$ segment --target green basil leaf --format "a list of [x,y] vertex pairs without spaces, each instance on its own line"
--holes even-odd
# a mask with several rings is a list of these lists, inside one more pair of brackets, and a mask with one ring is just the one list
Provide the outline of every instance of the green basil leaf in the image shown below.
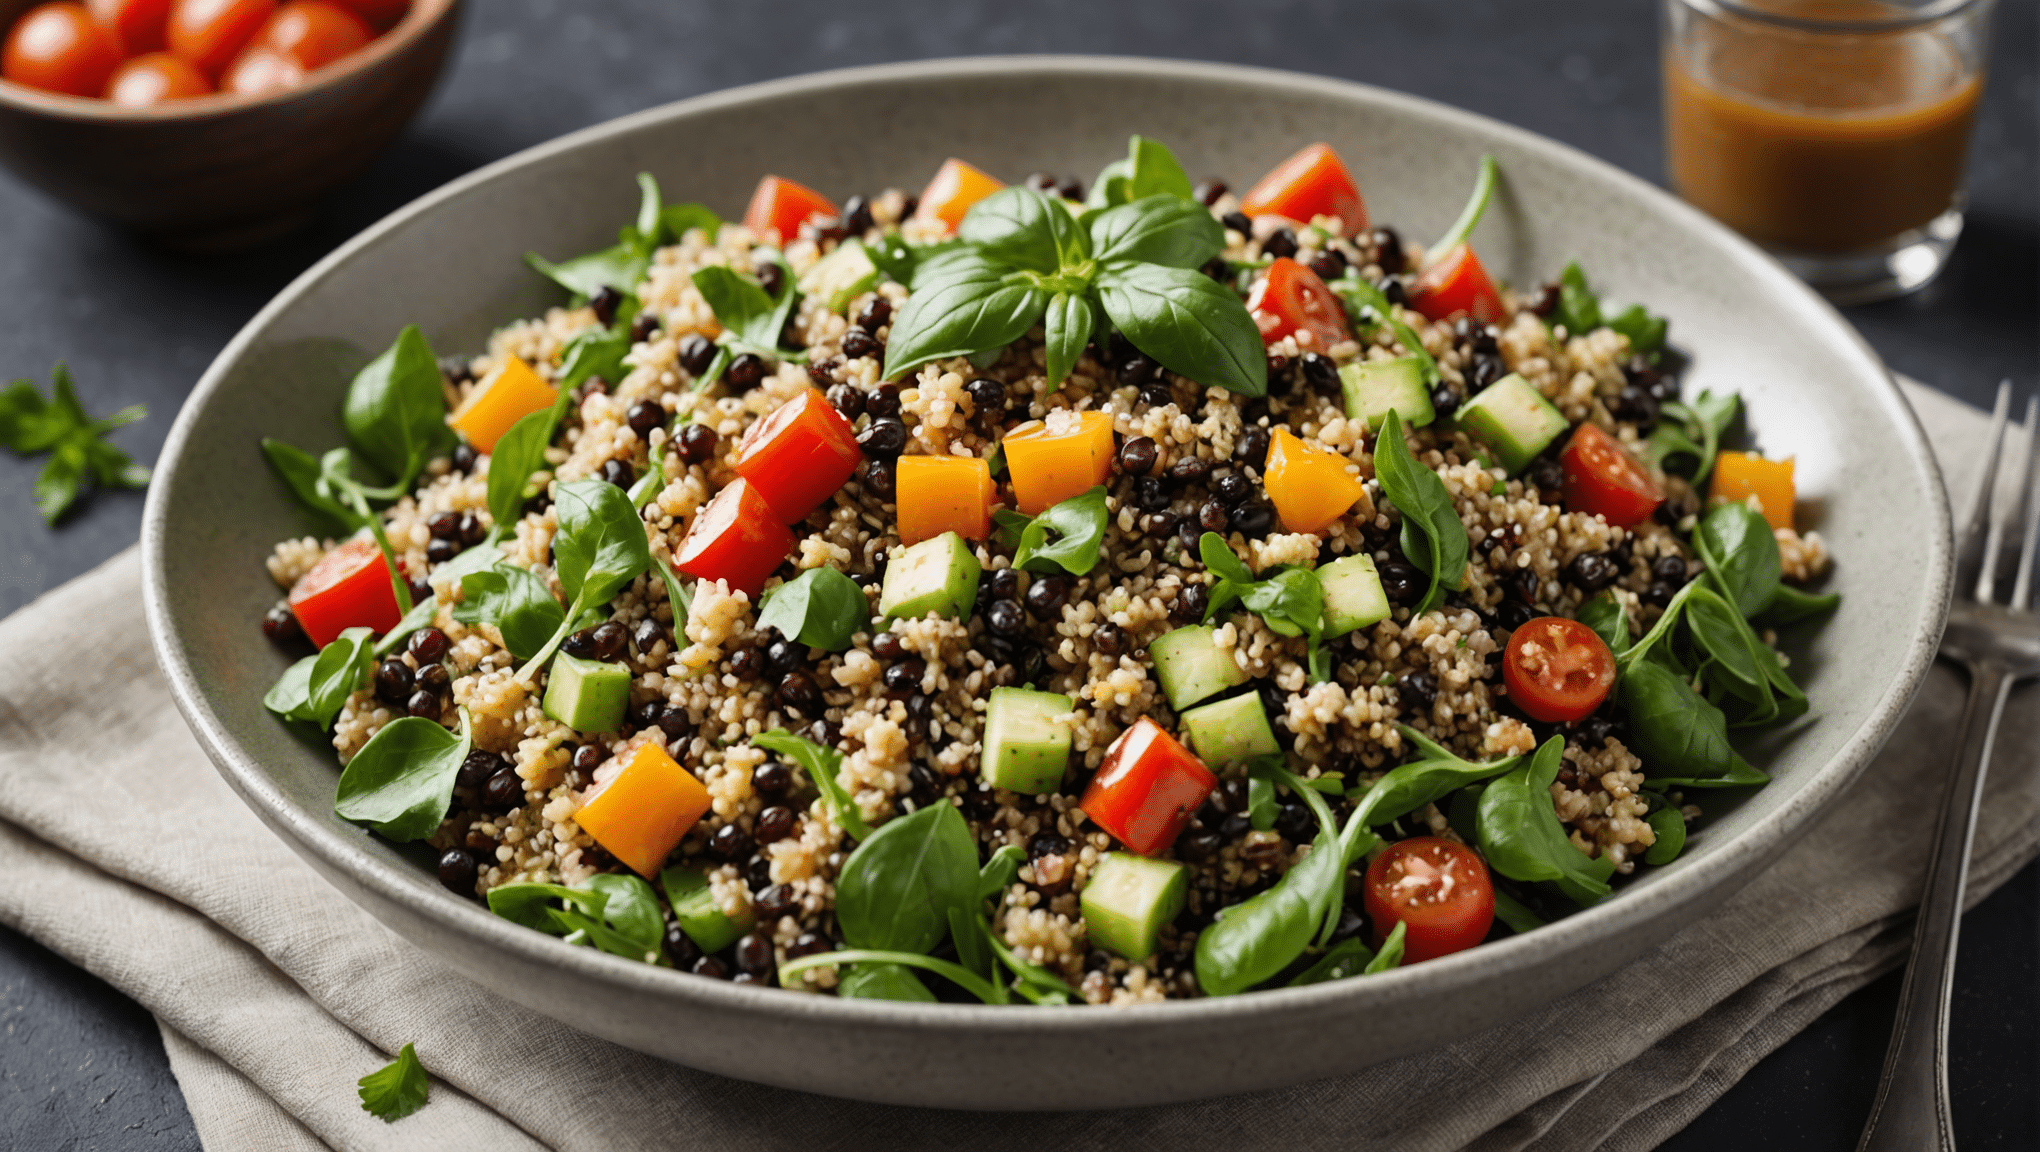
[[555,487],[555,508],[559,526],[552,547],[555,569],[564,590],[580,609],[597,607],[613,598],[625,586],[652,566],[645,526],[622,489],[601,479],[592,477]]
[[570,400],[570,391],[563,386],[551,408],[525,414],[500,436],[491,452],[487,484],[487,505],[496,526],[506,530],[522,518],[526,488],[533,474],[545,465],[545,452]]
[[1374,956],[1373,950],[1359,937],[1350,937],[1335,944],[1313,964],[1288,982],[1288,987],[1297,987],[1361,975]]
[[1629,718],[1630,732],[1629,746],[1643,761],[1652,786],[1738,787],[1765,784],[1770,777],[1744,760],[1728,741],[1724,713],[1693,690],[1683,677],[1653,660],[1637,660],[1623,668],[1618,677],[1614,696]]
[[1489,866],[1502,876],[1523,882],[1552,881],[1569,898],[1582,905],[1594,903],[1609,894],[1608,878],[1616,867],[1612,858],[1584,856],[1570,841],[1556,813],[1550,787],[1562,765],[1564,739],[1555,735],[1532,757],[1486,787],[1479,800],[1477,823],[1479,846]]
[[152,472],[148,467],[135,463],[126,453],[99,439],[83,438],[81,442],[88,465],[96,482],[103,487],[139,489],[147,487]]
[[1415,460],[1404,441],[1398,413],[1391,408],[1382,425],[1375,450],[1376,477],[1382,491],[1403,515],[1402,546],[1410,561],[1433,578],[1425,596],[1413,610],[1413,616],[1428,612],[1444,601],[1447,589],[1459,587],[1464,580],[1468,551],[1467,535],[1448,491],[1438,474]]
[[1205,207],[1195,201],[1170,195],[1155,195],[1105,210],[1091,219],[1089,228],[1092,251],[1100,262],[1127,260],[1196,270],[1224,249],[1224,229]]
[[1377,974],[1400,966],[1404,956],[1407,921],[1398,920],[1376,955],[1366,963],[1362,970],[1361,975]]
[[1515,933],[1522,934],[1545,926],[1546,922],[1533,911],[1497,886],[1494,893],[1496,919],[1500,920]]
[[554,926],[547,914],[555,899],[590,916],[600,917],[608,898],[605,892],[584,888],[574,888],[550,884],[521,882],[501,885],[488,891],[486,899],[491,912],[526,927],[554,933]]
[[1443,378],[1436,364],[1414,331],[1397,318],[1393,307],[1380,288],[1362,279],[1357,271],[1349,268],[1348,273],[1327,286],[1346,300],[1352,312],[1357,316],[1364,312],[1371,312],[1388,325],[1407,355],[1417,358],[1421,375],[1427,384],[1436,386]]
[[1196,271],[1118,260],[1101,268],[1094,280],[1096,295],[1113,324],[1136,348],[1166,368],[1201,384],[1218,386],[1252,398],[1267,394],[1267,358],[1259,330],[1237,295]]
[[1050,574],[1060,571],[1079,576],[1086,574],[1097,566],[1107,527],[1108,515],[1106,489],[1099,485],[1080,495],[1058,503],[1032,519],[1022,531],[1014,566],[1034,572]]
[[964,248],[934,265],[924,265],[917,274],[914,290],[904,307],[895,315],[887,344],[884,376],[891,380],[929,361],[1002,348],[1020,337],[1044,315],[1050,295],[1032,284],[1007,282],[1011,268]]
[[799,576],[768,591],[761,602],[757,622],[759,629],[775,628],[783,635],[811,647],[835,653],[849,648],[854,635],[869,626],[871,615],[868,601],[861,587],[838,569],[824,566],[803,571]]
[[[47,450],[84,424],[68,407],[49,405],[31,382],[17,379],[0,398],[0,445],[24,455]],[[60,361],[56,371],[68,382],[68,372]]]
[[1102,168],[1092,183],[1086,202],[1087,208],[1095,210],[1102,209],[1125,203],[1134,198],[1131,192],[1131,159],[1121,158],[1110,162]]
[[353,511],[322,489],[319,483],[322,473],[320,463],[304,451],[282,441],[264,438],[260,445],[271,465],[303,506],[328,525],[350,531],[362,526]]
[[778,328],[768,328],[776,306],[774,301],[757,282],[721,265],[710,265],[697,270],[692,277],[693,282],[711,308],[719,324],[747,342],[771,349],[777,345],[779,332]]
[[1764,517],[1743,503],[1722,504],[1706,514],[1694,532],[1693,543],[1715,587],[1746,617],[1760,614],[1770,603],[1779,588],[1782,565],[1776,538]]
[[958,225],[958,237],[984,258],[1015,268],[1050,275],[1079,263],[1091,253],[1088,238],[1078,228],[1067,210],[1039,191],[1014,185],[1000,190],[972,205]]
[[407,488],[431,454],[450,440],[442,377],[434,353],[416,325],[405,327],[391,347],[360,370],[348,388],[342,415],[348,435],[364,455],[396,480],[395,487]]
[[75,439],[67,439],[58,445],[37,476],[34,486],[34,501],[47,524],[54,524],[78,497],[82,478],[87,468],[86,454],[82,443]]
[[1561,276],[1559,304],[1551,319],[1554,323],[1563,325],[1571,335],[1582,336],[1603,325],[1598,299],[1588,287],[1583,271],[1577,261],[1567,265]]
[[1093,330],[1094,313],[1089,300],[1066,292],[1051,297],[1045,313],[1045,370],[1051,389],[1057,387],[1068,375],[1085,349]]
[[1253,583],[1253,574],[1227,544],[1225,538],[1214,532],[1207,532],[1199,537],[1199,555],[1201,561],[1207,569],[1222,580],[1242,585]]
[[1017,552],[1024,538],[1025,532],[1033,518],[1013,510],[1002,507],[994,510],[992,516],[995,533],[1002,544],[1010,550]]
[[285,671],[263,698],[264,707],[285,720],[303,719],[309,710],[309,693],[311,673],[319,657],[315,654],[306,656],[295,662]]
[[400,842],[424,839],[436,831],[448,811],[458,770],[472,747],[464,714],[461,733],[450,732],[434,720],[405,715],[385,726],[346,764],[337,786],[335,813],[344,819],[366,824],[387,838]]
[[1608,646],[1611,652],[1618,655],[1630,648],[1631,642],[1626,611],[1611,591],[1604,591],[1581,604],[1576,618],[1593,630]]
[[627,327],[613,329],[596,326],[584,329],[569,340],[564,349],[562,367],[553,385],[564,394],[592,377],[599,377],[611,383],[619,382],[629,371],[623,361],[633,345]]
[[1191,201],[1193,194],[1192,183],[1171,150],[1157,141],[1134,134],[1129,142],[1127,191],[1130,199],[1136,200],[1160,194]]
[[1015,881],[1019,869],[1027,860],[1026,850],[1018,845],[1006,844],[997,849],[980,869],[978,895],[980,900],[989,900],[998,896]]
[[1643,858],[1645,863],[1656,866],[1669,864],[1683,851],[1687,832],[1685,820],[1680,811],[1667,807],[1651,812],[1646,818],[1656,837],[1655,842],[1646,851]]
[[330,728],[351,694],[366,682],[372,658],[371,630],[365,627],[345,629],[319,652],[309,674],[304,709],[292,718],[310,721],[323,729]]
[[846,860],[837,881],[836,914],[847,945],[925,954],[933,951],[949,932],[948,909],[975,907],[979,876],[975,841],[959,811],[948,802],[938,802],[880,826]]
[[840,828],[860,843],[873,835],[873,830],[861,817],[852,798],[843,787],[839,778],[843,757],[839,751],[791,734],[781,728],[752,737],[751,744],[793,759],[805,770]]
[[463,602],[452,610],[453,619],[471,625],[486,623],[496,626],[512,656],[523,662],[539,651],[564,622],[565,610],[552,596],[546,581],[533,572],[505,561],[461,578]]

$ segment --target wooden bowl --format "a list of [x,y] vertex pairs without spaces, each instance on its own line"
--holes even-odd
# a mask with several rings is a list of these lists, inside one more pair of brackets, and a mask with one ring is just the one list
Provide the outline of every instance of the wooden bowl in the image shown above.
[[[219,95],[179,101],[154,109],[125,108],[106,101],[58,95],[0,80],[0,160],[27,182],[80,210],[172,246],[215,250],[250,244],[286,232],[307,219],[318,196],[368,163],[404,126],[430,93],[455,32],[460,0],[415,0],[405,18],[362,50],[313,73],[303,87],[284,94],[263,96]],[[0,26],[8,27],[38,0],[0,0]]]

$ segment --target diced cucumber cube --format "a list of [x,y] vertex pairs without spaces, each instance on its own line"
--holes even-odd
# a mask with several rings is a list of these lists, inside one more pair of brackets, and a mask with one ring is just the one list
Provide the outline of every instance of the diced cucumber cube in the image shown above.
[[1075,705],[1069,696],[1001,686],[990,691],[983,735],[982,778],[992,786],[1031,796],[1056,792],[1062,783],[1072,743],[1071,726],[1054,718],[1069,714]]
[[547,687],[543,700],[543,714],[578,731],[602,733],[613,732],[621,726],[627,705],[632,675],[626,665],[579,658],[563,652],[555,656],[549,670]]
[[660,880],[679,927],[705,954],[719,952],[750,931],[755,923],[755,915],[747,903],[742,916],[730,917],[716,903],[706,870],[702,865],[672,865],[662,871]]
[[830,310],[841,314],[853,299],[874,287],[878,282],[880,273],[859,239],[851,237],[841,242],[836,249],[816,262],[798,281],[799,290],[805,295],[824,300]]
[[1237,663],[1230,652],[1219,647],[1215,639],[1216,628],[1204,625],[1192,625],[1173,630],[1156,639],[1149,648],[1158,680],[1172,709],[1180,712],[1187,707],[1228,688],[1245,682],[1249,676]]
[[1418,427],[1430,424],[1436,415],[1418,358],[1412,355],[1385,361],[1365,361],[1346,364],[1339,371],[1347,417],[1354,420],[1365,419],[1370,429],[1379,430],[1390,410],[1395,410],[1404,426]]
[[1386,619],[1391,614],[1391,607],[1382,585],[1374,559],[1369,555],[1357,554],[1341,558],[1317,570],[1324,601],[1325,636],[1332,639]]
[[1181,863],[1112,851],[1099,858],[1080,897],[1081,912],[1092,944],[1136,963],[1155,955],[1160,929],[1175,918],[1186,904],[1188,870]]
[[1570,427],[1564,416],[1518,373],[1508,374],[1459,407],[1455,415],[1457,427],[1492,450],[1504,468],[1513,475],[1524,468]]
[[1182,717],[1198,757],[1213,768],[1280,752],[1258,692],[1249,692],[1200,706],[1183,713]]
[[884,619],[920,619],[930,611],[955,619],[968,619],[975,601],[982,567],[968,543],[953,531],[913,545],[888,563],[879,608]]

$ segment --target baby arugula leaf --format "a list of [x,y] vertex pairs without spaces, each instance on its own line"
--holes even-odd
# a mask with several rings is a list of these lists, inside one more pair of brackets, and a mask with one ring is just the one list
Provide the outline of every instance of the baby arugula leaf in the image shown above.
[[1407,559],[1431,576],[1430,588],[1411,612],[1414,617],[1432,610],[1444,601],[1447,589],[1457,588],[1464,582],[1468,551],[1467,534],[1447,489],[1437,473],[1417,462],[1407,450],[1398,413],[1391,408],[1384,419],[1375,450],[1376,474],[1382,491],[1402,515],[1401,545]]
[[799,576],[768,591],[761,602],[757,622],[759,629],[774,628],[785,636],[813,648],[834,652],[849,648],[853,636],[870,625],[870,604],[857,584],[839,570],[825,565],[802,572]]
[[1058,503],[1029,520],[1020,534],[1014,566],[1033,572],[1051,574],[1059,571],[1080,577],[1097,567],[1108,521],[1107,496],[1105,487],[1097,486],[1080,495]]
[[406,1043],[391,1063],[360,1078],[357,1083],[363,1110],[389,1123],[412,1114],[426,1103],[429,1095],[430,1081],[415,1052],[413,1044]]
[[1216,576],[1203,620],[1207,622],[1236,602],[1259,617],[1278,635],[1307,638],[1307,668],[1312,681],[1320,684],[1330,679],[1330,653],[1322,647],[1324,620],[1323,589],[1315,573],[1307,569],[1285,566],[1258,582],[1217,532],[1206,532],[1199,539],[1199,555],[1208,570]]

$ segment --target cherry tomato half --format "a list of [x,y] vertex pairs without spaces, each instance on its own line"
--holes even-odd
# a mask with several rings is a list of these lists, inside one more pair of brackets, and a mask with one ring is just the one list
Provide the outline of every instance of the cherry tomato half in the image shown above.
[[1364,904],[1379,944],[1398,921],[1405,925],[1405,964],[1420,962],[1472,947],[1486,938],[1494,916],[1494,890],[1486,865],[1474,850],[1461,843],[1436,837],[1418,837],[1396,842],[1375,858],[1366,871]]
[[96,20],[114,39],[124,55],[133,56],[162,50],[165,45],[165,28],[171,0],[87,0],[87,5]]
[[170,50],[188,61],[209,77],[220,76],[262,27],[276,7],[276,0],[174,0],[166,29],[166,41]]
[[152,52],[127,60],[116,70],[106,86],[105,98],[113,103],[129,107],[151,107],[169,101],[207,95],[214,91],[211,83],[188,62],[168,52]]
[[722,490],[697,515],[674,558],[675,569],[701,580],[726,580],[732,590],[744,592],[755,600],[762,590],[765,580],[793,548],[794,536],[751,483],[740,477]]
[[257,35],[252,44],[268,48],[288,58],[308,73],[365,47],[374,35],[360,17],[338,5],[317,0],[290,0],[274,12]]
[[1369,220],[1365,203],[1349,171],[1328,144],[1318,143],[1307,147],[1270,171],[1241,198],[1240,211],[1249,216],[1273,215],[1308,224],[1317,216],[1338,217],[1345,236],[1353,236],[1368,229]]
[[1667,497],[1645,467],[1614,437],[1598,426],[1587,422],[1577,429],[1561,454],[1564,500],[1568,510],[1602,516],[1609,524],[1627,528],[1646,521]]
[[800,225],[815,216],[835,217],[841,215],[837,206],[819,193],[798,183],[768,174],[757,185],[742,222],[756,236],[763,238],[769,228],[776,231],[782,244],[790,242],[797,237]]
[[120,49],[114,39],[80,3],[60,2],[41,5],[20,19],[8,33],[0,60],[0,74],[14,83],[55,93],[96,98],[104,91],[108,78],[121,61]]
[[1264,278],[1252,287],[1246,304],[1267,345],[1294,334],[1307,349],[1327,353],[1336,344],[1351,338],[1343,311],[1322,279],[1308,267],[1286,256],[1272,261]]
[[1498,324],[1506,317],[1499,292],[1470,245],[1460,244],[1420,273],[1409,292],[1411,307],[1433,321],[1443,321],[1463,314],[1482,324]]
[[349,627],[367,627],[380,634],[395,626],[401,618],[388,564],[375,540],[356,538],[334,548],[293,585],[287,600],[305,635],[322,648]]
[[1167,851],[1218,782],[1204,764],[1150,718],[1142,717],[1109,746],[1105,759],[1085,791],[1079,807],[1095,823],[1122,842],[1131,851],[1144,856]]
[[833,495],[847,481],[863,458],[852,427],[818,389],[809,388],[752,425],[742,440],[735,468],[776,512],[782,522],[790,524],[800,520]]
[[1510,699],[1532,718],[1548,723],[1575,721],[1591,714],[1607,697],[1616,679],[1615,659],[1604,641],[1588,625],[1569,618],[1550,616],[1532,619],[1511,633],[1504,655],[1504,679]]

